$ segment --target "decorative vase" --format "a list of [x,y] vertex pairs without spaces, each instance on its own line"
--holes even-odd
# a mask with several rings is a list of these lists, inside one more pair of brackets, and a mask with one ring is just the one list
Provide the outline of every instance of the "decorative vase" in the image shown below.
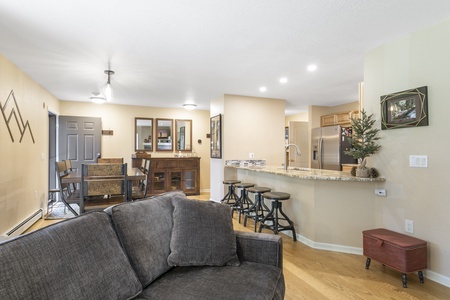
[[364,158],[361,163],[356,169],[356,177],[363,178],[369,178],[369,169],[365,167],[366,163],[366,158]]

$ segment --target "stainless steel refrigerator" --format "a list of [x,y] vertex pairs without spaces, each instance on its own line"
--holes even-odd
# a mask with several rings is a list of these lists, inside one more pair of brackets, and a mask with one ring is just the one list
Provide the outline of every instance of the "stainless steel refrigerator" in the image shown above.
[[347,138],[351,136],[351,127],[342,127],[338,124],[337,126],[321,127],[312,129],[311,136],[312,141],[311,142],[311,168],[342,171],[342,164],[355,164],[357,161],[350,156],[343,153],[351,148]]

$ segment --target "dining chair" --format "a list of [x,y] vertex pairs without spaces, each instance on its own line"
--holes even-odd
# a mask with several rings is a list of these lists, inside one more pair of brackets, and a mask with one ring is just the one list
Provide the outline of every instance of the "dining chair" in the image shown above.
[[142,171],[146,176],[147,177],[143,180],[139,181],[138,185],[132,187],[132,200],[142,199],[147,197],[147,193],[150,180],[150,171],[151,161],[148,159],[143,159],[142,161],[142,165],[141,169]]
[[59,189],[60,199],[63,203],[67,209],[69,209],[75,216],[79,214],[72,208],[71,204],[77,204],[80,208],[80,194],[76,191],[72,190],[72,185],[68,183],[63,183],[61,180],[69,175],[67,171],[66,162],[62,161],[60,162],[55,162],[55,166],[56,170]]
[[[74,172],[74,171],[72,167],[72,163],[70,159],[63,160],[66,166],[66,171],[65,169],[66,174],[70,174]],[[70,187],[73,193],[77,191],[77,184],[75,183],[71,183],[73,184],[69,184]]]
[[97,161],[97,163],[109,163],[122,164],[123,162],[123,158],[98,158]]
[[81,203],[80,212],[84,212],[87,210],[100,210],[112,205],[124,202],[127,200],[127,164],[121,164],[101,163],[99,164],[82,164],[81,169]]

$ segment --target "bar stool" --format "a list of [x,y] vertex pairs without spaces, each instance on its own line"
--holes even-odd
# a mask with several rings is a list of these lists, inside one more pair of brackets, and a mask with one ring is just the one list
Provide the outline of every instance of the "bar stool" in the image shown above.
[[265,187],[251,187],[247,189],[247,191],[254,194],[254,198],[255,200],[252,206],[248,209],[244,211],[244,227],[246,227],[247,222],[247,218],[251,218],[254,219],[254,232],[256,232],[257,223],[261,221],[264,217],[264,212],[269,212],[270,210],[265,204],[261,194],[272,191],[271,190],[271,188]]
[[[262,220],[260,224],[259,231],[260,233],[262,230],[262,228],[267,228],[271,230],[276,234],[280,231],[288,230],[292,230],[293,236],[293,240],[296,241],[296,235],[295,231],[294,224],[289,218],[282,210],[282,201],[290,199],[290,194],[281,192],[268,192],[263,194],[264,198],[272,201],[272,206],[270,211]],[[279,220],[284,220],[290,224],[288,226],[284,226],[279,223]],[[267,221],[272,221],[270,226]],[[282,216],[284,217],[279,217],[279,212]]]
[[234,185],[236,186],[234,187],[242,189],[241,190],[241,194],[232,207],[231,217],[232,216],[233,218],[234,210],[238,211],[238,221],[240,224],[241,220],[241,215],[243,211],[249,209],[249,207],[253,205],[253,203],[249,198],[247,189],[256,185],[252,183],[238,183]]
[[[235,184],[240,183],[242,182],[238,180],[223,180],[223,184],[229,185],[228,187],[228,191],[227,193],[221,201],[223,203],[231,205],[234,205],[238,198],[239,198],[235,192]],[[230,204],[230,201],[234,201],[232,202]]]

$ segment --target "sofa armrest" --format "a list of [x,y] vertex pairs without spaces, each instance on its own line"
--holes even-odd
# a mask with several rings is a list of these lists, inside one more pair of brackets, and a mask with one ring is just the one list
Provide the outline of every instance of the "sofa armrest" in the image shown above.
[[271,234],[247,232],[239,231],[235,231],[237,246],[237,253],[240,260],[245,261],[261,263],[275,266],[282,269],[283,254],[282,253],[282,240],[280,236]]

